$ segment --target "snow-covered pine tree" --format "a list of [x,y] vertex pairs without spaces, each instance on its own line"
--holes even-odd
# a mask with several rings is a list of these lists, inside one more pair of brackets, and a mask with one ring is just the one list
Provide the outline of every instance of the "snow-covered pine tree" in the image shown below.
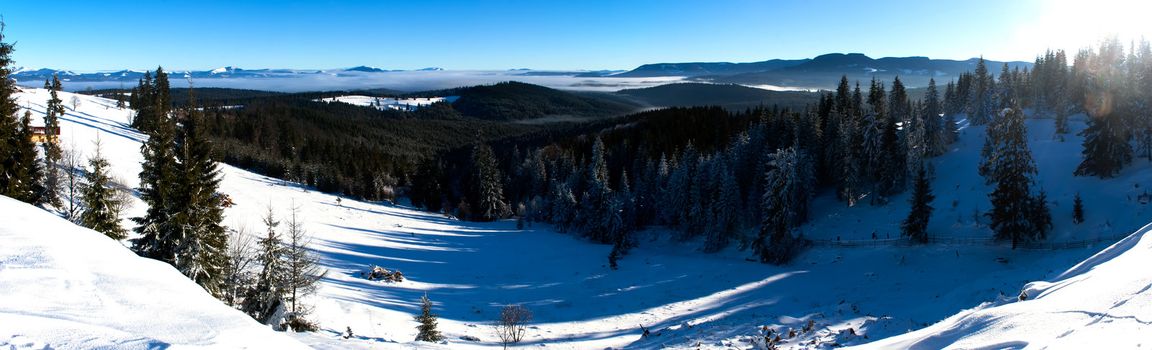
[[994,90],[993,79],[989,74],[983,56],[978,61],[975,69],[974,74],[971,78],[971,90],[968,96],[966,111],[968,112],[970,122],[974,125],[983,125],[988,123],[992,117],[993,109],[992,97]]
[[188,111],[177,140],[177,163],[178,181],[173,208],[174,212],[175,235],[174,266],[214,296],[221,298],[224,293],[224,271],[228,263],[227,250],[227,231],[223,224],[223,195],[218,192],[220,177],[216,163],[213,159],[211,146],[205,133],[201,114],[196,108],[194,99],[190,99]]
[[107,159],[103,157],[101,143],[99,137],[95,141],[95,153],[88,161],[90,169],[84,172],[85,183],[80,186],[81,197],[84,209],[81,213],[79,219],[81,225],[102,233],[115,240],[124,240],[127,236],[127,232],[120,224],[119,213],[115,211],[119,206],[113,189],[109,187],[110,181],[107,169],[109,165]]
[[[910,117],[904,124],[903,130],[905,135],[904,139],[906,166],[905,174],[909,174],[909,176],[915,176],[924,161],[929,155],[929,135],[926,129],[926,122],[921,113],[914,113]],[[910,181],[908,186],[915,186]]]
[[6,156],[4,167],[7,173],[2,176],[7,183],[0,194],[28,203],[35,204],[42,204],[44,170],[37,158],[38,152],[35,144],[32,140],[31,119],[31,112],[26,110],[13,132],[8,138],[8,143],[7,147],[9,152]]
[[585,173],[586,189],[580,201],[579,211],[577,212],[575,221],[579,223],[580,228],[584,235],[594,242],[603,243],[611,243],[612,239],[609,224],[613,214],[609,207],[613,198],[612,192],[609,186],[608,172],[604,152],[604,145],[598,136],[594,141],[592,147],[592,155]]
[[681,161],[677,162],[675,166],[669,165],[670,171],[666,185],[663,191],[660,209],[662,220],[666,225],[674,228],[678,228],[685,224],[684,219],[690,207],[690,200],[689,198],[691,175],[694,165],[694,161],[685,160],[689,154],[695,155],[694,148],[690,143],[688,149],[683,153],[686,155],[681,157]]
[[856,118],[845,118],[841,124],[840,140],[836,140],[844,151],[843,156],[842,167],[839,172],[840,185],[839,194],[849,207],[854,206],[864,192],[865,185],[862,170],[863,154],[860,146],[863,141],[863,136],[859,130]]
[[12,196],[14,188],[18,187],[22,180],[17,174],[18,157],[21,144],[18,135],[20,126],[18,114],[19,108],[14,97],[16,90],[15,81],[10,78],[13,62],[11,56],[13,49],[13,45],[4,41],[3,22],[0,20],[0,195]]
[[421,298],[421,314],[414,317],[416,321],[420,323],[417,327],[418,333],[415,339],[417,341],[434,342],[438,342],[444,339],[443,335],[437,330],[437,315],[432,313],[433,304],[425,293]]
[[45,139],[42,144],[44,152],[44,174],[43,193],[40,200],[44,203],[56,207],[61,207],[61,173],[60,164],[62,153],[57,132],[60,126],[58,118],[65,114],[64,102],[58,98],[58,91],[62,91],[62,85],[56,73],[51,79],[45,82],[45,88],[49,90],[50,97],[47,102],[44,120],[45,130]]
[[945,122],[943,118],[943,109],[934,79],[930,79],[928,87],[926,89],[923,106],[919,114],[924,119],[924,130],[926,137],[926,154],[929,156],[937,156],[946,152],[951,142],[949,131],[945,126]]
[[473,146],[472,154],[473,170],[472,168],[473,198],[476,205],[473,220],[484,221],[491,221],[503,218],[510,213],[510,208],[504,199],[502,187],[502,177],[499,167],[490,147],[482,142]]
[[719,251],[728,245],[734,234],[737,230],[738,218],[740,211],[740,199],[739,186],[735,178],[734,173],[730,171],[726,160],[717,162],[714,176],[719,183],[714,192],[715,196],[712,207],[713,218],[709,227],[709,234],[705,243],[704,252],[710,252]]
[[31,140],[30,120],[32,115],[26,110],[22,119],[14,95],[17,91],[16,82],[9,76],[13,70],[12,52],[15,46],[4,41],[4,23],[0,19],[0,194],[29,203],[38,203],[38,195],[42,192],[39,187],[42,183],[42,169],[36,158],[37,153],[36,146]]
[[177,235],[174,218],[177,213],[177,197],[181,184],[176,154],[176,144],[177,130],[175,119],[170,116],[170,103],[165,103],[158,92],[160,86],[168,87],[167,76],[158,68],[156,80],[146,76],[139,88],[142,95],[134,98],[133,108],[137,110],[137,119],[149,128],[143,130],[150,136],[141,147],[144,159],[140,176],[140,197],[149,207],[144,216],[131,218],[137,225],[133,230],[141,236],[133,240],[133,250],[142,256],[174,264]]
[[932,193],[930,180],[922,162],[916,172],[914,180],[913,192],[910,198],[911,208],[908,216],[902,223],[901,228],[904,235],[914,242],[921,243],[928,243],[927,226],[933,211],[931,204],[935,197]]
[[790,147],[776,151],[768,156],[769,169],[765,175],[765,191],[764,195],[761,226],[758,237],[753,243],[753,248],[763,262],[777,265],[787,263],[795,254],[801,245],[791,232],[795,225],[798,211],[807,210],[802,204],[796,202],[802,181],[800,175],[802,163],[806,161],[801,153]]
[[572,225],[578,203],[568,184],[563,181],[558,181],[554,180],[553,189],[551,193],[552,210],[550,216],[555,228],[560,232],[567,232]]
[[285,275],[281,257],[283,246],[280,234],[276,230],[280,223],[276,219],[270,204],[266,214],[262,219],[266,228],[266,235],[257,241],[257,262],[261,272],[257,274],[255,286],[245,294],[244,302],[241,309],[259,322],[268,323],[282,305],[284,298]]

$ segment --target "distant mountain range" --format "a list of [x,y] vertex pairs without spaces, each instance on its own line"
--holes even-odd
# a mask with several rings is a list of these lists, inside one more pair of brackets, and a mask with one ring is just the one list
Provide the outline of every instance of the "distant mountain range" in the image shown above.
[[[889,82],[898,75],[904,84],[913,87],[926,86],[929,79],[935,79],[940,83],[954,79],[964,72],[974,70],[979,58],[964,60],[931,59],[927,57],[889,57],[874,59],[859,53],[831,53],[810,59],[784,60],[780,59],[748,63],[710,62],[646,64],[627,72],[614,75],[612,77],[656,77],[683,76],[693,81],[755,85],[769,85],[785,88],[834,88],[840,77],[846,75],[851,80],[866,82],[874,77],[882,81]],[[1033,63],[1019,62],[984,61],[990,72],[997,73],[1005,63],[1010,69],[1030,68]]]
[[[195,71],[177,70],[168,72],[171,78],[175,79],[184,78],[205,79],[220,78],[288,78],[304,75],[357,76],[365,74],[406,71],[404,70],[389,70],[367,66],[360,66],[342,69],[322,70],[276,69],[245,69],[229,66],[209,70]],[[72,71],[43,68],[34,70],[21,69],[11,74],[17,81],[26,83],[43,81],[51,78],[53,74],[58,74],[61,80],[76,82],[103,82],[114,81],[135,82],[143,77],[145,71],[123,70],[111,72],[99,72],[79,73]],[[442,68],[430,67],[414,71],[444,71]]]

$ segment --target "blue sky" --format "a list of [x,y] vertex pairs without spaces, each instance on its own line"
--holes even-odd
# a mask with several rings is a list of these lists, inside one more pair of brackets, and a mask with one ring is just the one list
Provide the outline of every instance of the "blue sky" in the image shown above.
[[448,69],[629,69],[644,63],[700,61],[748,62],[776,58],[805,58],[831,52],[861,52],[873,57],[917,55],[937,58],[964,59],[981,55],[996,60],[1031,60],[1047,47],[1079,48],[1102,36],[1101,30],[1143,31],[1140,19],[1094,18],[1113,13],[1147,13],[1149,6],[1137,1],[908,1],[827,1],[679,0],[401,1],[142,1],[4,0],[0,11],[7,24],[6,41],[16,41],[15,65],[33,68],[46,67],[84,71],[120,69],[146,69],[161,65],[174,69],[209,69],[224,66],[251,68],[335,68],[365,65],[394,69],[441,67]]

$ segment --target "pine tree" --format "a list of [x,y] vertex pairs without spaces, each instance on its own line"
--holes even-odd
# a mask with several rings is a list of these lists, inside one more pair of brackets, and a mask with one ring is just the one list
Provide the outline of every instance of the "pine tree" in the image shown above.
[[763,206],[760,232],[752,246],[762,262],[780,265],[788,262],[799,249],[800,243],[792,234],[792,230],[797,224],[798,212],[808,210],[803,203],[798,203],[803,181],[800,175],[802,167],[806,161],[801,153],[792,148],[779,150],[769,155],[770,168],[765,175],[765,191],[762,204]]
[[284,299],[285,275],[282,262],[283,246],[280,234],[276,230],[280,223],[275,218],[271,205],[268,206],[267,213],[263,218],[263,222],[267,230],[266,236],[261,238],[257,244],[258,252],[257,261],[261,269],[256,280],[256,285],[247,292],[241,309],[255,319],[263,323],[269,322],[276,312],[282,305]]
[[223,295],[223,271],[227,265],[227,231],[223,224],[223,196],[218,192],[220,177],[204,127],[201,115],[192,99],[177,142],[177,164],[178,180],[174,203],[175,248],[174,255],[176,268],[203,287],[211,294],[218,297]]
[[166,76],[159,71],[154,81],[146,74],[145,84],[140,85],[141,95],[138,101],[134,101],[133,108],[137,110],[137,118],[149,129],[140,129],[148,133],[149,139],[140,147],[144,159],[140,176],[140,198],[149,206],[146,215],[132,219],[137,225],[133,230],[141,236],[133,241],[133,249],[142,256],[174,264],[179,228],[175,219],[179,210],[178,191],[182,188],[176,152],[177,129],[175,120],[154,91],[158,91],[159,86],[167,86]]
[[41,199],[43,203],[57,207],[61,206],[60,182],[61,178],[60,163],[62,155],[62,151],[59,145],[59,139],[57,135],[60,129],[59,118],[65,114],[63,103],[58,96],[58,92],[62,90],[62,85],[57,75],[53,74],[51,81],[46,81],[45,86],[49,91],[50,98],[47,102],[46,113],[44,118],[45,130],[45,138],[42,144],[44,151],[44,173],[43,194]]
[[33,134],[30,123],[31,117],[31,112],[26,110],[18,125],[14,135],[10,137],[8,147],[10,151],[5,167],[8,172],[7,176],[8,182],[2,194],[27,203],[36,204],[43,204],[43,180],[44,176],[42,165],[37,159],[38,152],[32,138]]
[[29,145],[30,141],[19,116],[19,108],[14,96],[17,90],[14,80],[10,77],[13,67],[13,61],[11,57],[13,50],[13,45],[4,41],[4,23],[0,19],[0,194],[27,202],[33,202],[30,193],[30,183],[39,179],[33,179],[34,171],[29,166],[39,167],[38,164],[25,164],[27,152],[35,152],[35,144]]
[[918,168],[914,182],[913,192],[910,199],[911,207],[908,217],[903,222],[901,226],[903,234],[913,241],[919,243],[928,243],[927,226],[933,211],[931,204],[935,197],[932,193],[930,180],[927,175],[924,165],[922,163]]
[[923,107],[920,113],[924,121],[924,129],[926,137],[926,154],[930,156],[937,156],[946,152],[948,147],[951,143],[950,135],[949,134],[950,130],[945,127],[945,122],[943,118],[943,109],[934,79],[930,79],[929,84],[926,90],[925,94]]
[[1101,178],[1110,178],[1119,172],[1132,159],[1132,148],[1123,135],[1125,131],[1119,115],[1109,114],[1105,115],[1094,115],[1089,120],[1087,128],[1079,134],[1084,137],[1082,154],[1084,158],[1073,174],[1077,176],[1097,176]]
[[993,108],[994,82],[992,77],[988,72],[984,59],[981,57],[977,63],[971,83],[971,91],[968,96],[967,110],[970,120],[973,125],[983,125],[989,122],[993,113]]
[[107,172],[108,162],[102,155],[100,139],[96,139],[96,153],[88,160],[90,169],[84,172],[85,183],[81,187],[80,191],[84,209],[80,216],[80,225],[98,231],[115,240],[124,240],[127,236],[127,232],[120,224],[119,214],[116,210],[119,206],[113,191],[116,191],[109,187],[110,179]]
[[1041,189],[1038,195],[1031,198],[1031,209],[1029,210],[1031,225],[1038,231],[1037,236],[1041,239],[1046,238],[1046,234],[1053,226],[1053,224],[1048,203],[1046,191]]
[[473,168],[472,173],[472,191],[476,212],[474,220],[485,221],[491,221],[503,218],[509,214],[510,210],[503,197],[501,180],[502,176],[496,160],[489,145],[478,143],[473,146],[472,155]]
[[434,342],[438,342],[444,339],[443,335],[437,330],[437,315],[432,313],[433,304],[428,297],[425,295],[421,297],[421,314],[414,317],[416,321],[421,324],[417,326],[418,334],[415,339],[417,341]]
[[991,219],[990,226],[995,233],[995,238],[1001,240],[1011,240],[1013,249],[1025,242],[1043,238],[1044,228],[1035,226],[1039,213],[1033,213],[1037,208],[1035,200],[1030,193],[1030,187],[1037,170],[1026,142],[1026,134],[1023,122],[1023,113],[1017,108],[1004,110],[986,130],[988,134],[984,153],[985,157],[979,171],[985,177],[986,183],[996,186],[989,196],[993,208],[986,215]]
[[1077,191],[1074,198],[1073,215],[1073,224],[1079,224],[1084,222],[1084,214],[1083,203],[1080,195]]

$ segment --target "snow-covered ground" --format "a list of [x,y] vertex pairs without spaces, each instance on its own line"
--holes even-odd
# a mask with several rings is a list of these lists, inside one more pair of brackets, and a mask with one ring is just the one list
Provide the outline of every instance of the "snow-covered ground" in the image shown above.
[[80,227],[36,207],[0,195],[0,297],[0,349],[170,349],[193,348],[262,349],[305,349],[303,344],[256,322],[246,315],[222,304],[169,265],[140,257],[100,233]]
[[408,111],[442,102],[452,103],[458,99],[458,96],[435,97],[425,98],[399,98],[377,97],[358,95],[346,95],[320,99],[316,101],[329,103],[338,102],[359,106],[372,107],[381,110],[399,110]]
[[1015,298],[986,303],[959,313],[927,328],[868,344],[860,349],[934,349],[953,348],[976,349],[1013,349],[1036,348],[1079,349],[1105,348],[1114,349],[1137,349],[1152,343],[1145,335],[1152,323],[1152,276],[1144,272],[1152,262],[1152,224],[1068,270],[1051,280],[1029,283],[1022,289],[1021,301]]
[[[763,325],[776,332],[794,329],[799,333],[781,345],[792,348],[860,344],[922,328],[982,303],[1013,300],[1028,281],[1056,279],[1065,270],[1114,242],[1106,239],[1134,231],[1151,220],[1137,197],[1152,181],[1148,161],[1138,160],[1115,179],[1075,178],[1070,175],[1078,162],[1081,122],[1072,122],[1073,132],[1064,142],[1053,140],[1051,120],[1031,120],[1026,124],[1044,188],[1048,191],[1056,227],[1051,242],[1104,241],[1068,249],[1017,249],[984,241],[992,233],[971,218],[973,210],[987,210],[986,188],[975,170],[984,130],[967,127],[954,151],[933,160],[937,176],[933,186],[937,196],[930,232],[951,242],[913,247],[889,245],[881,238],[897,236],[897,224],[907,215],[907,195],[896,196],[888,206],[846,208],[826,193],[817,199],[812,223],[801,228],[807,237],[825,242],[801,255],[792,265],[778,267],[746,261],[750,254],[735,248],[713,255],[699,253],[694,245],[667,242],[655,231],[641,233],[640,246],[622,260],[620,271],[611,271],[606,265],[609,246],[591,244],[540,225],[518,232],[513,222],[471,223],[393,205],[342,199],[224,165],[222,189],[237,203],[226,211],[226,225],[257,235],[262,229],[259,218],[270,204],[281,216],[296,205],[327,273],[311,302],[323,332],[293,335],[315,348],[490,348],[498,344],[492,326],[502,305],[517,303],[530,307],[535,316],[524,345],[563,349],[646,348],[748,348]],[[61,138],[91,154],[91,141],[99,134],[114,171],[130,186],[137,186],[140,135],[125,126],[129,112],[115,109],[113,101],[81,95],[81,107],[63,118]],[[420,296],[427,294],[434,303],[448,344],[413,343]],[[359,276],[373,264],[402,271],[407,279],[400,283],[372,282]],[[35,88],[19,95],[20,103],[41,116],[47,92]],[[1087,223],[1071,224],[1071,197],[1078,191],[1084,197]],[[357,337],[347,340],[337,335],[350,327]],[[139,202],[127,216],[138,215],[144,210]],[[855,241],[855,247],[843,247],[833,242]],[[640,325],[652,331],[642,338]],[[812,330],[801,330],[811,320]]]

